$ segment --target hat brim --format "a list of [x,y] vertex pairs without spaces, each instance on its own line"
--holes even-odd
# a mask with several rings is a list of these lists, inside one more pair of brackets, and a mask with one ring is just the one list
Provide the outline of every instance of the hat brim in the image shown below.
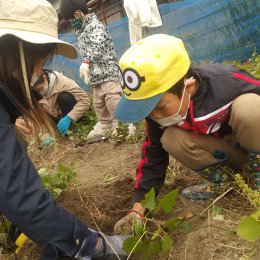
[[78,56],[76,48],[72,45],[66,42],[62,41],[55,37],[49,35],[36,32],[31,32],[18,30],[10,29],[2,29],[1,27],[0,32],[0,37],[1,37],[8,34],[13,35],[23,40],[31,43],[40,44],[54,43],[58,44],[56,49],[55,54],[61,55],[70,58],[75,58]]
[[130,100],[122,96],[115,110],[115,116],[119,122],[128,123],[135,123],[142,120],[148,116],[156,106],[163,94],[163,93],[146,99],[138,100]]

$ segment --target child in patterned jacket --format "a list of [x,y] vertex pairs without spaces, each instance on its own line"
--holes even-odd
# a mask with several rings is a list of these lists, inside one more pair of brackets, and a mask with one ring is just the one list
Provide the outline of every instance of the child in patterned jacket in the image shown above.
[[87,137],[87,142],[94,142],[99,141],[108,136],[108,133],[115,133],[118,123],[114,116],[114,110],[120,99],[122,94],[122,90],[119,78],[119,69],[112,40],[107,29],[98,19],[94,13],[89,13],[86,0],[62,0],[60,8],[60,13],[63,18],[70,19],[73,27],[78,35],[78,47],[83,60],[83,62],[80,68],[80,76],[83,76],[86,84],[89,84],[93,92],[93,105],[96,114],[99,120]]

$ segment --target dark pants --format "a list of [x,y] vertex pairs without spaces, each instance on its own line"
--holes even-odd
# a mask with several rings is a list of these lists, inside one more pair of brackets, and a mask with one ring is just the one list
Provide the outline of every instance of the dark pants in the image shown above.
[[5,111],[1,110],[1,103],[0,106],[0,144],[0,211],[21,231],[44,249],[42,259],[50,260],[59,259],[60,252],[73,257],[80,249],[83,255],[91,255],[95,247],[97,239],[97,235],[90,230],[78,219],[54,201],[50,193],[43,188],[39,174],[33,165],[21,143],[17,141],[14,130],[5,118]]
[[57,101],[62,112],[63,117],[64,116],[68,114],[74,107],[76,105],[77,101],[73,95],[67,92],[61,92],[58,96]]

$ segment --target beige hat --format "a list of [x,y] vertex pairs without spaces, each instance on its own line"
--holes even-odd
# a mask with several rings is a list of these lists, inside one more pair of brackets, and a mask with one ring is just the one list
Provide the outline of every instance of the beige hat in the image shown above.
[[45,0],[0,0],[0,38],[4,35],[10,34],[15,36],[25,41],[37,44],[52,43],[57,43],[57,47],[56,54],[62,55],[71,58],[77,58],[77,52],[74,46],[58,39],[57,24],[58,20],[56,12],[49,2]]

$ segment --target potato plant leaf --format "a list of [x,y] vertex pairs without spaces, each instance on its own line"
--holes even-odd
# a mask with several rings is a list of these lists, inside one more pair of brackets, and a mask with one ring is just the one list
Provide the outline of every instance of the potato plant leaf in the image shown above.
[[151,240],[155,240],[159,235],[160,237],[160,235],[162,231],[160,228],[156,230],[151,238]]
[[173,241],[171,237],[166,233],[165,233],[161,242],[162,244],[162,249],[163,253],[165,253],[169,252],[173,244]]
[[163,198],[159,200],[157,208],[158,213],[162,208],[166,213],[167,213],[171,212],[176,202],[176,201],[178,194],[178,189],[176,189],[166,194]]
[[131,237],[125,240],[123,244],[123,248],[129,255],[132,250],[133,250],[133,253],[136,253],[142,250],[142,244],[140,240],[139,242],[139,240],[141,236],[139,235],[135,235],[137,236]]
[[245,240],[252,242],[254,242],[260,239],[260,221],[256,220],[254,217],[250,216],[243,217],[239,224],[237,233],[239,237],[240,237]]
[[142,260],[149,260],[153,259],[153,257],[161,251],[161,243],[158,241],[154,241],[146,240],[142,245]]
[[144,230],[143,226],[139,224],[135,223],[134,224],[134,234],[137,236],[141,236],[143,234]]
[[142,206],[150,210],[153,210],[155,207],[156,206],[155,201],[155,191],[153,187],[149,192],[145,194],[145,198],[144,199],[141,203]]
[[174,232],[183,220],[181,220],[183,219],[179,217],[177,218],[173,218],[169,219],[165,222],[165,226],[169,231]]
[[250,215],[257,220],[260,220],[260,209],[255,212]]
[[191,230],[191,226],[189,222],[188,221],[184,221],[182,224],[182,227],[185,233],[189,233]]

